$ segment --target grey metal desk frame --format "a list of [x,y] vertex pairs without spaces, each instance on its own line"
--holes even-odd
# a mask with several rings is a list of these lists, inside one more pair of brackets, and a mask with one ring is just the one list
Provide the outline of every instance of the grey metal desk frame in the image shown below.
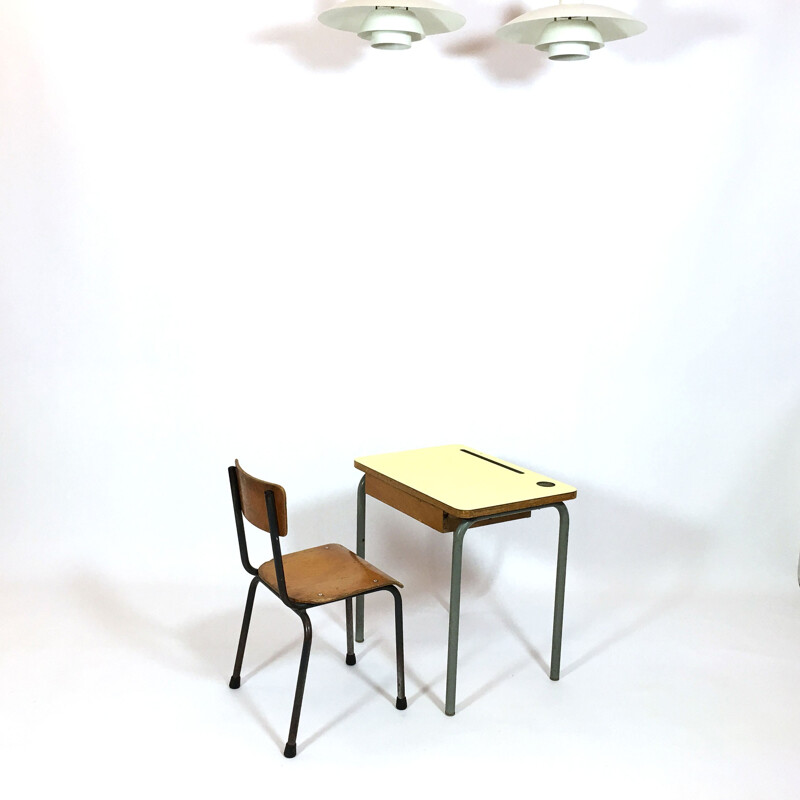
[[[517,516],[521,513],[547,508],[555,508],[559,514],[559,534],[550,672],[550,680],[559,681],[560,673],[561,649],[569,527],[569,514],[563,502],[537,506],[461,520],[453,533],[451,572],[445,714],[452,717],[455,713],[461,585],[463,540],[469,528],[479,522]],[[366,475],[361,477],[357,492],[357,554],[364,559],[366,542],[365,530],[366,516]],[[359,596],[356,600],[356,624],[355,637],[358,642],[364,642],[364,598]]]

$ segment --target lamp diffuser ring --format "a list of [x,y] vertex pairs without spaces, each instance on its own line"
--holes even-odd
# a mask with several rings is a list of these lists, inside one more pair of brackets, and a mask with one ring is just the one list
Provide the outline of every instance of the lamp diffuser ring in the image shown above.
[[564,18],[551,21],[544,29],[535,47],[539,50],[547,50],[550,60],[565,61],[582,60],[588,58],[591,51],[604,47],[603,39],[595,25],[590,21],[584,18]]
[[413,42],[423,39],[425,35],[422,25],[414,14],[405,8],[385,7],[377,7],[366,16],[357,35],[361,38],[370,41],[372,47],[377,49],[388,50],[408,49]]

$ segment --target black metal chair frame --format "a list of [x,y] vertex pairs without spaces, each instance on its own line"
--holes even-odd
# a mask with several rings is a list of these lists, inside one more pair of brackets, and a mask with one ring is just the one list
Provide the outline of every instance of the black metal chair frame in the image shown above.
[[[229,683],[230,689],[238,689],[241,684],[241,671],[256,591],[259,584],[264,585],[288,607],[299,616],[303,625],[304,637],[289,734],[283,755],[289,759],[296,755],[296,741],[312,641],[312,627],[306,609],[340,601],[333,600],[310,604],[292,602],[287,592],[280,541],[280,531],[274,493],[271,489],[264,492],[278,591],[260,578],[257,568],[252,565],[249,559],[239,483],[235,465],[228,468],[241,562],[246,572],[253,576],[248,591],[233,673]],[[345,598],[347,648],[345,662],[351,666],[355,664],[352,599],[380,591],[389,591],[394,599],[397,673],[397,691],[396,708],[402,710],[407,709],[407,701],[405,697],[402,598],[396,586],[390,585],[365,591]]]

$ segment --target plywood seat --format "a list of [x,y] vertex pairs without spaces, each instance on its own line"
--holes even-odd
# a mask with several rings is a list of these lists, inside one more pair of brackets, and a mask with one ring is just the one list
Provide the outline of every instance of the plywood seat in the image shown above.
[[[402,588],[402,584],[340,544],[332,543],[283,555],[283,565],[288,598],[292,603],[317,605],[344,599],[392,585]],[[274,560],[261,565],[258,570],[259,577],[275,592],[279,592]]]

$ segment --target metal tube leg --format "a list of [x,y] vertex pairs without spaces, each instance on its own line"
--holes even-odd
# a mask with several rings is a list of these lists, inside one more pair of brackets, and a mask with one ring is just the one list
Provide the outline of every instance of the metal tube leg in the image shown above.
[[[366,475],[363,475],[360,480],[357,491],[357,553],[360,557],[365,558],[365,518],[366,502],[365,483]],[[359,595],[356,599],[356,612],[355,635],[356,642],[364,642],[364,597]]]
[[347,640],[346,665],[354,665],[356,662],[356,657],[354,651],[353,624],[353,607],[352,598],[348,597],[345,601],[346,611],[346,632]]
[[296,754],[296,740],[307,672],[312,638],[312,629],[310,621],[305,611],[296,611],[303,623],[304,629],[304,639],[293,708],[289,736],[284,752],[284,757],[293,758]]
[[560,519],[559,526],[559,539],[555,597],[550,679],[554,681],[559,680],[560,674],[561,646],[565,591],[565,587],[568,541],[569,525],[569,516],[566,506],[562,503],[558,503],[554,505],[558,511]]
[[405,694],[404,667],[404,646],[403,623],[402,600],[399,590],[394,586],[387,586],[387,590],[391,592],[394,598],[395,608],[396,657],[397,675],[397,690],[396,709],[403,710],[407,708],[407,700]]
[[233,673],[229,683],[230,688],[237,689],[240,687],[240,675],[253,607],[256,589],[259,583],[259,579],[257,575],[252,580],[249,587],[243,619]]
[[460,606],[462,559],[463,539],[472,522],[468,520],[460,523],[454,533],[452,553],[451,579],[448,644],[445,714],[451,716],[455,714],[455,706]]

